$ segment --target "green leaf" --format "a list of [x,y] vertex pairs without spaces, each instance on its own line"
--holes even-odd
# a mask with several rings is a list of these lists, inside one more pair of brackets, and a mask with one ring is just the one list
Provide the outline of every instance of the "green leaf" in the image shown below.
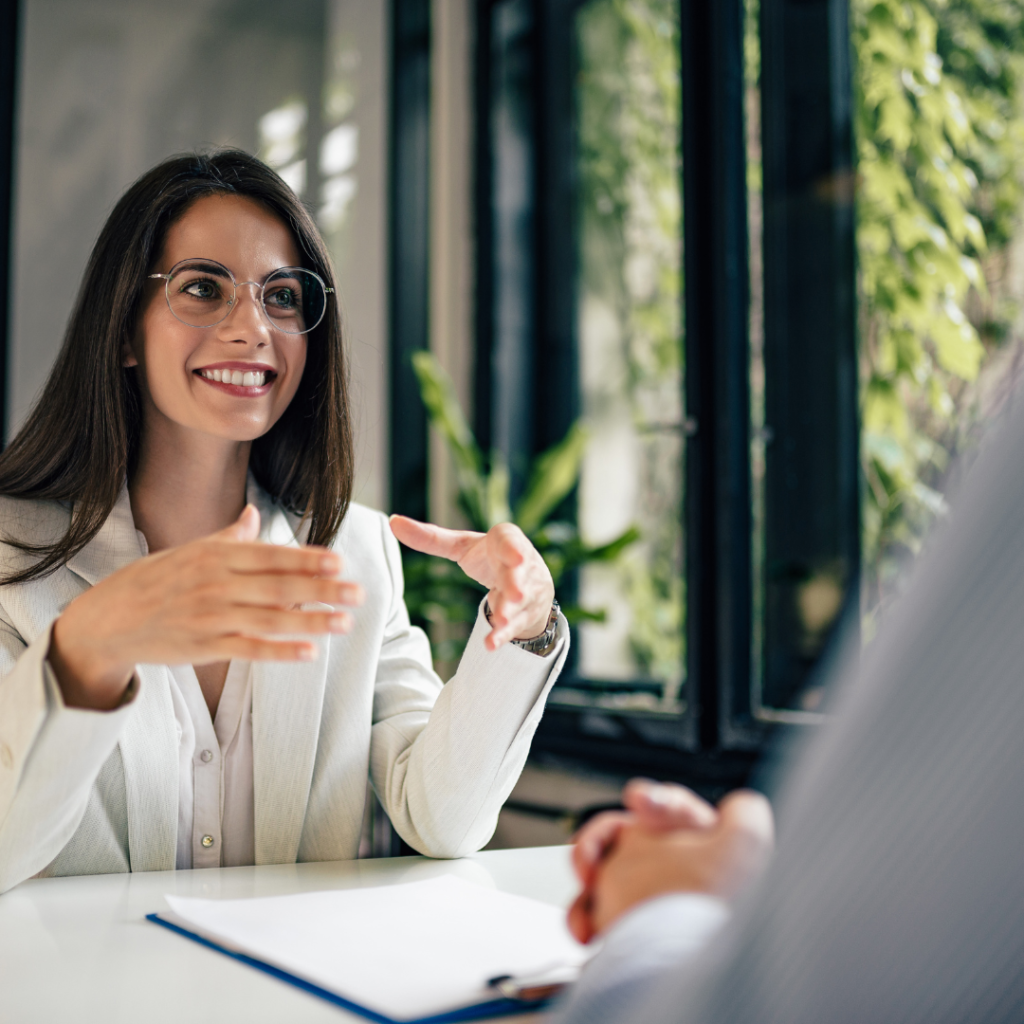
[[605,623],[607,617],[607,613],[605,609],[593,610],[589,610],[577,605],[568,605],[562,607],[562,611],[566,618],[570,626],[575,626],[583,622]]
[[581,462],[588,436],[586,429],[578,421],[570,429],[564,439],[538,457],[525,494],[515,510],[514,522],[529,536],[537,531],[545,519],[571,491],[579,479]]
[[492,484],[485,472],[481,453],[458,401],[453,382],[430,351],[417,351],[410,357],[419,382],[421,395],[431,424],[444,438],[454,458],[458,485],[457,503],[474,530],[486,531],[492,524]]
[[414,371],[419,381],[421,396],[432,424],[446,439],[458,465],[479,475],[483,475],[483,462],[481,454],[458,401],[453,382],[432,354],[427,351],[416,351],[411,357]]
[[497,524],[510,521],[512,517],[509,507],[509,489],[510,479],[507,465],[500,452],[494,451],[491,457],[491,472],[486,482],[485,493],[485,512],[486,530]]
[[616,559],[624,549],[640,539],[641,534],[639,529],[634,524],[612,541],[604,545],[593,548],[585,548],[583,552],[582,561],[589,562],[607,562]]

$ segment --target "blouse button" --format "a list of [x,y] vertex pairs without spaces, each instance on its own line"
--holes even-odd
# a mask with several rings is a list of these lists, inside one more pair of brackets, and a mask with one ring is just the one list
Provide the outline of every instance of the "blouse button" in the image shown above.
[[201,845],[205,848],[209,848],[213,846],[215,841],[213,836],[206,834],[201,839]]
[[209,763],[213,759],[213,755],[212,751],[208,749],[204,749],[200,755],[200,759],[205,763]]

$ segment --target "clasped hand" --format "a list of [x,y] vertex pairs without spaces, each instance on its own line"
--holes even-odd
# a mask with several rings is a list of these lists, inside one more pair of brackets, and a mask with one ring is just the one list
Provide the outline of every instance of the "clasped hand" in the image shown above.
[[[249,660],[313,660],[318,654],[311,636],[347,632],[353,623],[351,610],[365,599],[360,584],[342,579],[343,559],[338,553],[320,547],[288,547],[257,542],[260,521],[257,509],[248,505],[235,523],[213,535],[139,559],[96,584],[71,602],[54,624],[48,656],[68,706],[109,710],[119,704],[138,663],[205,665],[237,658]],[[516,527],[504,523],[485,534],[447,530],[395,516],[391,524],[398,539],[416,549],[456,560],[466,573],[490,589],[491,627],[486,644],[491,651],[513,637],[538,635],[545,628],[554,593],[550,574],[536,550]]]
[[757,792],[740,790],[728,794],[716,808],[685,787],[634,779],[623,791],[624,810],[604,812],[591,820],[577,833],[572,854],[573,868],[583,888],[568,912],[569,929],[580,942],[589,942],[631,908],[653,897],[676,892],[701,893],[728,899],[756,878],[766,863],[773,844],[773,819],[769,802]]

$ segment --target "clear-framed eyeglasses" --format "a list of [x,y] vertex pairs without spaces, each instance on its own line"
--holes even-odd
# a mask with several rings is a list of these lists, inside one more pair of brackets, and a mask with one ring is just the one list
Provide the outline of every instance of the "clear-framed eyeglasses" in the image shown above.
[[199,328],[213,327],[225,320],[236,304],[239,289],[250,285],[259,290],[259,305],[272,328],[290,334],[304,334],[315,328],[325,316],[328,294],[333,292],[315,272],[297,267],[285,267],[272,272],[263,283],[256,281],[236,282],[231,270],[216,261],[200,258],[189,258],[176,263],[167,274],[150,274],[148,278],[164,280],[166,300],[171,313],[184,324]]

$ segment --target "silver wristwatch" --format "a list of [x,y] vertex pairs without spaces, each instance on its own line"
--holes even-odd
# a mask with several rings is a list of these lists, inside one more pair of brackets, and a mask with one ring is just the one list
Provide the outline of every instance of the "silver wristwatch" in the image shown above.
[[[557,624],[560,607],[556,599],[553,603],[545,630],[535,637],[526,639],[514,639],[509,642],[526,651],[542,656],[547,655],[553,648],[557,639]],[[485,616],[490,622],[491,613],[489,605],[485,598],[484,610]]]

